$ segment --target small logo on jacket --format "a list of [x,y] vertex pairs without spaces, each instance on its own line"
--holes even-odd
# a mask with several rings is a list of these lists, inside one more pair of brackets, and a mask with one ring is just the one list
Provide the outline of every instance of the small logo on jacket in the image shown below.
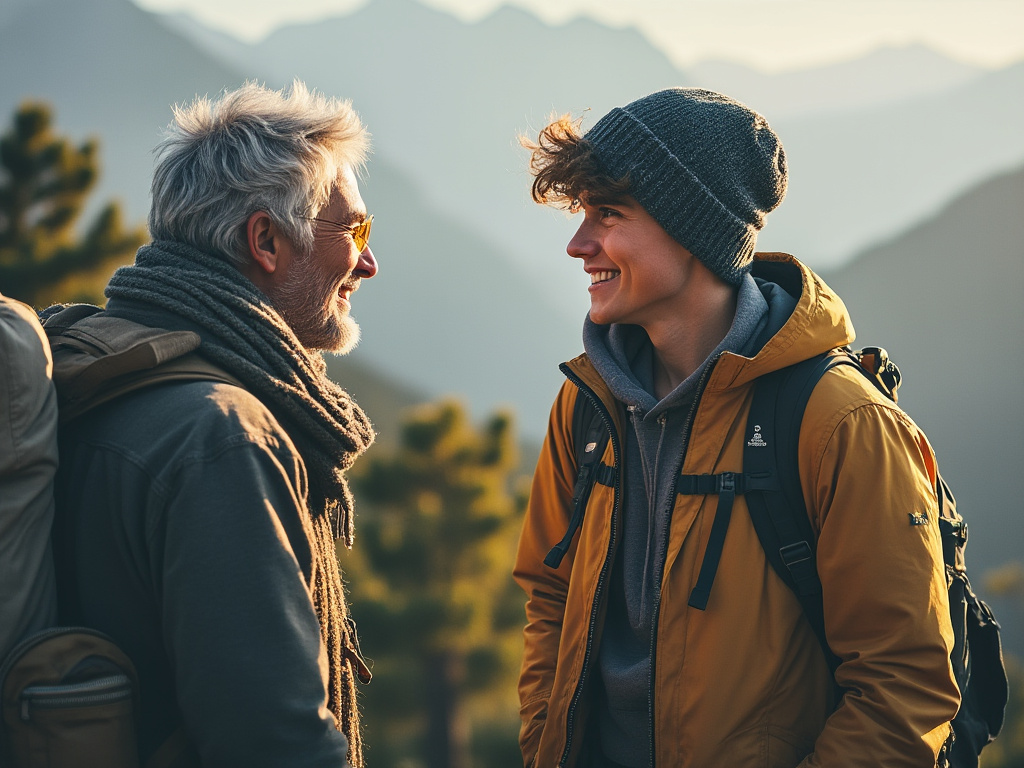
[[928,522],[928,517],[926,513],[909,513],[910,525],[913,526],[926,525]]
[[754,425],[754,433],[750,440],[747,442],[747,446],[752,448],[767,447],[767,443],[761,434],[761,425]]

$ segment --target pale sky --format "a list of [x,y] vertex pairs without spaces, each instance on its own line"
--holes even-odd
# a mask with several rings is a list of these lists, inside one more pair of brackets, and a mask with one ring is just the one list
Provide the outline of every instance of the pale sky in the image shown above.
[[[996,68],[1024,58],[1024,0],[419,0],[425,4],[452,13],[467,21],[477,20],[505,3],[531,10],[549,23],[559,23],[583,14],[613,26],[636,26],[680,67],[709,58],[741,62],[772,72],[853,58],[879,46],[922,43],[965,62]],[[156,11],[186,10],[206,23],[247,40],[257,40],[281,24],[310,21],[351,12],[367,3],[363,0],[136,0],[139,6]]]

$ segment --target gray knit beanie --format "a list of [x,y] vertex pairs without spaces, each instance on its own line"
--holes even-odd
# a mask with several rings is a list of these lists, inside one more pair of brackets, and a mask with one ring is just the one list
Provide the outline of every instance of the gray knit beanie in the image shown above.
[[651,94],[606,114],[585,134],[603,170],[614,178],[628,177],[631,194],[664,229],[714,273],[730,284],[738,284],[751,265],[757,233],[762,228],[766,214],[779,205],[786,191],[787,175],[785,154],[781,142],[762,116],[727,96],[701,89],[675,88]]

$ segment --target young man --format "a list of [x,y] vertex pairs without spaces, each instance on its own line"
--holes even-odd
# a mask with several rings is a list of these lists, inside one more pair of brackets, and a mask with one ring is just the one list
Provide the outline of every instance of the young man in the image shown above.
[[58,568],[62,621],[95,628],[111,636],[137,667],[142,706],[138,724],[140,764],[178,744],[178,766],[361,766],[362,760],[353,678],[367,674],[357,652],[335,553],[336,538],[351,544],[352,498],[343,474],[374,437],[368,418],[346,393],[328,379],[320,350],[347,352],[359,338],[349,305],[362,280],[375,276],[378,266],[367,244],[370,222],[354,173],[366,155],[367,134],[349,104],[310,93],[297,81],[287,94],[248,84],[213,103],[201,99],[178,110],[158,153],[149,223],[154,240],[109,280],[105,317],[138,322],[141,335],[171,331],[200,341],[197,353],[237,382],[175,381],[134,391],[86,413],[62,430],[56,492],[57,516]]
[[[782,145],[763,117],[725,96],[697,89],[668,89],[604,115],[584,136],[568,117],[549,124],[533,147],[534,199],[583,213],[583,221],[566,249],[590,276],[591,308],[583,330],[585,354],[562,366],[568,378],[556,400],[534,480],[514,574],[528,596],[524,660],[520,680],[522,752],[527,766],[678,767],[933,766],[960,701],[949,663],[952,638],[937,521],[935,456],[915,424],[846,365],[825,375],[811,397],[800,430],[799,474],[817,545],[828,643],[841,662],[833,680],[825,655],[794,594],[770,568],[741,496],[737,495],[706,607],[689,605],[705,557],[719,496],[677,494],[677,476],[740,471],[752,390],[758,377],[853,341],[853,327],[841,301],[807,268],[787,254],[753,254],[757,231],[786,193],[787,169]],[[544,564],[546,554],[567,533],[577,472],[572,423],[577,398],[590,399],[611,431],[601,462],[614,470],[608,485],[596,483],[579,530],[557,568]]]

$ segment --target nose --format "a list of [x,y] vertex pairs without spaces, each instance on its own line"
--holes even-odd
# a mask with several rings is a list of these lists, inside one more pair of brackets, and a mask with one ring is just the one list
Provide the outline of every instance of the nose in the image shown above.
[[600,245],[590,232],[587,221],[585,219],[579,227],[576,232],[567,245],[566,251],[571,257],[585,259],[593,256],[600,252]]
[[378,265],[372,251],[367,245],[360,254],[356,267],[352,273],[359,277],[367,279],[372,277],[378,272]]

